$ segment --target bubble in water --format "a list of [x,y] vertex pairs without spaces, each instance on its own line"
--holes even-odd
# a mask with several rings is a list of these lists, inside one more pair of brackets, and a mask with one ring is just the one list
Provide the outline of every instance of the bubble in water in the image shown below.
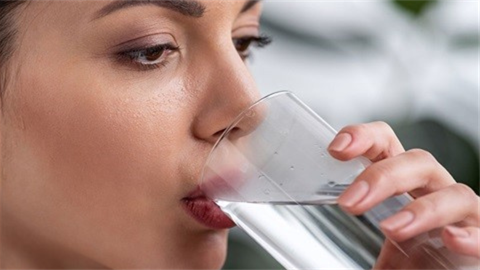
[[320,176],[324,176],[324,173],[322,172],[321,171]]
[[260,180],[262,180],[264,177],[264,175],[259,175],[258,178]]
[[321,156],[322,158],[325,157],[325,153],[321,153]]
[[276,151],[275,150],[274,155],[278,155],[278,152]]
[[290,169],[291,170],[293,171],[295,168],[294,166],[291,166]]
[[269,195],[270,194],[270,190],[268,189],[266,189],[262,192],[266,195]]
[[336,182],[334,181],[330,181],[326,184],[330,187],[332,187],[336,186]]

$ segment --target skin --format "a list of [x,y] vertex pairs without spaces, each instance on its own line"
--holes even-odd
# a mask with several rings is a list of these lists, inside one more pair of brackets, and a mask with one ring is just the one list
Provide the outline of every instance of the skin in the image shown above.
[[[109,267],[116,268],[220,268],[225,258],[227,230],[209,230],[191,218],[182,208],[181,200],[196,188],[202,165],[217,136],[241,110],[259,97],[249,71],[233,45],[232,38],[258,34],[259,5],[239,15],[245,1],[202,1],[207,10],[202,18],[188,18],[171,10],[150,6],[135,7],[119,11],[97,20],[91,21],[96,12],[105,5],[105,1],[36,1],[25,8],[19,18],[19,46],[11,62],[9,83],[2,123],[4,149],[2,197],[3,215],[3,267],[50,268],[76,267],[81,268]],[[113,57],[117,44],[146,38],[153,43],[175,42],[183,49],[168,56],[168,63],[158,69],[143,71],[133,64],[120,63]]]
[[[197,187],[201,169],[207,155],[220,133],[240,111],[260,97],[247,67],[232,43],[232,38],[259,35],[258,23],[261,9],[259,3],[244,13],[239,12],[246,2],[202,0],[207,12],[200,18],[190,18],[173,11],[148,5],[121,10],[99,19],[93,19],[97,11],[106,5],[106,1],[36,1],[21,9],[17,21],[19,39],[14,55],[8,64],[7,91],[2,104],[1,116],[2,156],[2,268],[153,268],[216,269],[221,267],[225,259],[227,231],[208,229],[191,218],[182,208],[181,200]],[[386,235],[394,239],[404,239],[426,230],[430,227],[461,223],[470,233],[461,239],[444,232],[444,241],[455,251],[478,256],[478,235],[480,219],[474,212],[480,206],[479,198],[470,190],[456,183],[439,164],[422,151],[405,151],[386,124],[373,123],[348,127],[339,134],[348,133],[352,140],[344,149],[338,149],[333,141],[330,152],[334,157],[344,160],[363,155],[375,161],[359,178],[369,183],[368,194],[361,197],[353,186],[343,194],[339,202],[346,211],[360,214],[392,194],[411,191],[418,199],[408,207],[417,216],[411,225],[399,230],[389,230],[388,220],[382,224]],[[138,64],[118,59],[118,50],[126,44],[153,45],[166,42],[176,43],[181,49],[166,56],[166,61],[157,69],[141,70]],[[361,202],[348,206],[352,198],[360,198]],[[440,202],[436,208],[428,203],[428,199]],[[240,127],[246,134],[251,127]],[[384,252],[392,251],[386,244]]]
[[[430,153],[420,149],[405,151],[392,129],[382,121],[366,124],[345,127],[339,132],[329,148],[330,154],[340,160],[349,160],[355,157],[364,156],[370,159],[374,163],[361,173],[354,182],[338,199],[339,205],[347,212],[358,215],[365,212],[389,197],[407,192],[415,199],[403,209],[380,223],[380,227],[387,238],[399,242],[407,240],[419,234],[435,229],[440,228],[442,239],[446,247],[456,253],[480,258],[480,199],[470,188],[463,184],[456,183],[452,177],[435,159]],[[425,260],[431,256],[422,251],[411,253],[408,258],[394,246],[390,240],[386,240],[374,269],[439,269],[441,265],[432,265],[430,260]]]

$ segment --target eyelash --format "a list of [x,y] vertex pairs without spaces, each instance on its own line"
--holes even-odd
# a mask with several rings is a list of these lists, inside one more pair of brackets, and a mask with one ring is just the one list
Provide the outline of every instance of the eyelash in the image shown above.
[[[120,52],[117,55],[118,60],[132,64],[137,68],[141,70],[151,70],[166,66],[168,63],[168,56],[172,53],[180,51],[179,47],[169,43],[165,44],[161,44],[149,47],[141,48],[135,48]],[[251,54],[249,49],[252,43],[258,48],[262,48],[270,44],[273,40],[268,36],[263,34],[260,36],[250,36],[239,38],[235,38],[232,40],[241,58],[245,61]],[[146,61],[150,61],[155,62],[146,64],[141,62],[140,58],[143,58],[146,57]],[[153,60],[148,60],[149,55],[152,54],[157,58]]]
[[[161,44],[149,47],[143,48],[137,48],[124,51],[117,54],[117,58],[121,61],[125,62],[126,61],[134,65],[141,70],[149,70],[156,69],[161,67],[165,67],[168,63],[167,58],[171,53],[179,51],[180,47],[179,47],[169,43],[165,44]],[[153,53],[154,54],[160,54],[157,59],[151,61],[156,62],[154,63],[145,64],[140,62],[139,58],[144,57],[148,57],[148,55]]]
[[263,48],[268,45],[272,43],[272,38],[264,34],[263,34],[259,36],[252,36],[233,39],[233,42],[235,47],[239,53],[240,57],[245,61],[247,59],[251,56],[251,53],[249,49],[252,42],[254,43],[255,47],[259,48]]

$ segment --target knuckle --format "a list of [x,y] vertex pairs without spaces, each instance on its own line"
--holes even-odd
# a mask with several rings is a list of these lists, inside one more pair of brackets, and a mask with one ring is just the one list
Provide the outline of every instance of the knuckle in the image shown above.
[[371,166],[372,167],[370,172],[371,174],[369,178],[372,185],[385,187],[386,186],[392,186],[392,182],[391,179],[392,179],[394,175],[393,169],[390,165],[384,164],[379,163]]
[[374,124],[380,128],[381,130],[387,134],[394,134],[394,132],[391,126],[387,123],[383,121],[379,121],[372,123]]
[[415,213],[417,215],[431,215],[437,212],[438,206],[437,208],[438,204],[434,199],[427,197],[423,197],[421,198],[416,200],[406,207],[406,209],[411,211]]
[[478,204],[479,200],[479,198],[472,189],[468,186],[462,183],[455,183],[452,188],[458,193],[458,197],[464,198],[465,201],[469,204],[475,205]]
[[408,154],[412,156],[415,160],[419,160],[423,162],[428,162],[432,165],[437,165],[438,163],[435,157],[429,152],[425,150],[416,148],[408,151]]
[[363,131],[365,132],[369,130],[370,124],[366,123],[362,123],[362,124],[357,125],[358,130]]
[[360,133],[360,134],[365,133],[368,128],[367,129],[366,124],[358,124],[356,125],[351,125],[345,126],[345,127],[341,129],[339,133],[345,132],[353,134],[357,134]]
[[378,130],[380,130],[383,135],[386,136],[387,139],[390,140],[396,139],[396,135],[393,129],[388,123],[382,121],[378,121],[373,123]]

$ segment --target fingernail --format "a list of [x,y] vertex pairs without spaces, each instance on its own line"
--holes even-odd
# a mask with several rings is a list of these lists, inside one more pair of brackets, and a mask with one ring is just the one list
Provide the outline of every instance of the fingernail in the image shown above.
[[445,229],[449,234],[455,237],[464,238],[469,236],[469,235],[468,231],[462,228],[451,226],[446,226]]
[[361,201],[367,194],[369,190],[369,184],[365,181],[361,180],[361,181],[355,183],[351,186],[340,196],[338,200],[338,204],[349,208],[352,207]]
[[381,227],[386,230],[389,231],[395,231],[405,227],[413,222],[415,216],[413,212],[407,210],[403,210],[391,217],[381,222]]
[[350,144],[352,140],[352,136],[348,133],[339,133],[332,142],[329,147],[329,150],[333,151],[340,152],[346,149],[349,144],[350,146]]

